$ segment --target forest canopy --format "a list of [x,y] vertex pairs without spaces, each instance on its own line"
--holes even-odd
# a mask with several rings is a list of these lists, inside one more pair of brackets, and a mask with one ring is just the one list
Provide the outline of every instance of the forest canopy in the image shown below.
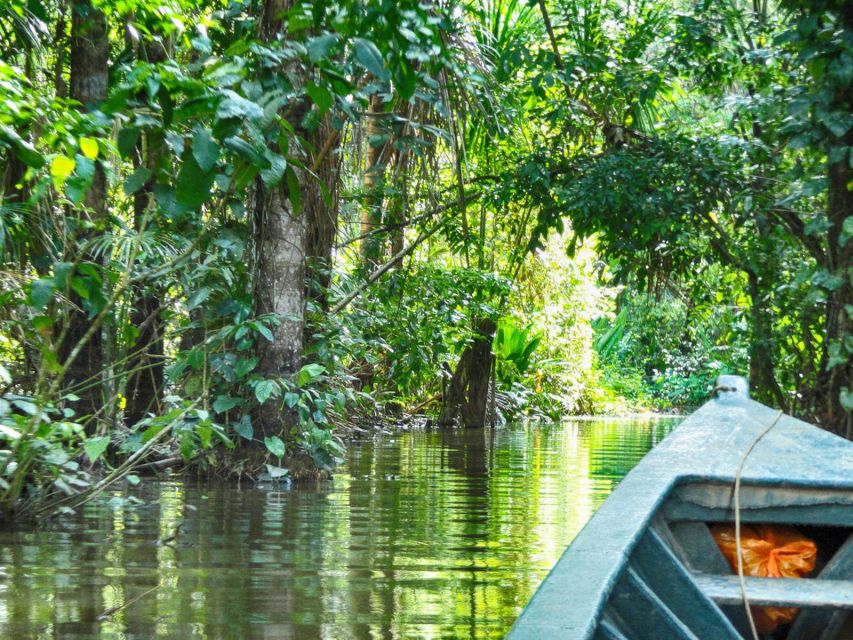
[[542,0],[413,1],[181,0],[6,0],[0,7],[0,500],[3,512],[34,515],[72,508],[138,469],[178,461],[201,470],[282,478],[298,460],[319,471],[335,467],[353,425],[426,416],[435,424],[473,426],[525,417],[552,420],[571,414],[686,409],[705,401],[718,373],[748,374],[755,398],[850,437],[853,286],[853,4],[840,0]]

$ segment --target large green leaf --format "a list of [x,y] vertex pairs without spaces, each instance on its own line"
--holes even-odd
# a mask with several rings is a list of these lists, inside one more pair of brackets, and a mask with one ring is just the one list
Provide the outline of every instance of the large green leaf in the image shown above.
[[215,180],[215,173],[211,171],[205,171],[200,167],[193,154],[186,154],[175,188],[175,193],[178,204],[188,209],[197,209],[210,198],[210,192]]
[[140,167],[126,179],[124,186],[124,191],[127,196],[132,195],[141,189],[152,176],[152,170],[146,167]]
[[49,278],[36,279],[31,283],[28,297],[29,305],[38,311],[43,309],[53,297],[55,283],[53,279]]
[[296,375],[296,382],[297,386],[302,387],[317,379],[320,376],[327,371],[325,367],[319,364],[311,363],[303,366]]
[[255,386],[254,391],[256,398],[260,404],[262,404],[272,397],[277,397],[280,393],[280,388],[277,382],[273,380],[260,380]]
[[382,55],[374,43],[363,38],[355,38],[354,43],[355,57],[357,62],[376,77],[383,80],[389,79],[389,74],[383,63]]
[[111,439],[107,436],[106,436],[88,438],[84,444],[84,450],[91,463],[93,463],[101,457],[108,447],[110,440]]
[[321,115],[326,113],[332,105],[334,100],[332,93],[325,87],[320,85],[310,84],[306,88],[306,92],[312,100],[317,106]]
[[338,35],[327,33],[310,39],[307,45],[309,59],[313,64],[328,57],[330,50],[334,47],[338,40]]
[[283,457],[285,453],[285,443],[277,436],[269,436],[264,438],[264,442],[266,447],[270,453],[279,458]]
[[243,438],[250,441],[253,439],[253,425],[250,416],[244,415],[240,422],[232,424],[234,431]]
[[213,138],[210,131],[204,127],[197,127],[194,133],[192,148],[192,154],[199,166],[203,171],[208,172],[214,168],[218,161],[220,152],[220,148]]

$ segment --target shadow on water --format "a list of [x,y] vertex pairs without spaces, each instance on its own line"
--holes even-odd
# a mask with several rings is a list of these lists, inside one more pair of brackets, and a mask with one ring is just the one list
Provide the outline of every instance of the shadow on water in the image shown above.
[[[181,481],[154,483],[133,490],[146,504],[131,508],[104,500],[46,530],[0,532],[0,637],[7,638],[483,638],[501,638],[551,566],[619,480],[678,422],[674,420],[602,420],[550,425],[516,425],[490,430],[406,432],[357,442],[350,447],[347,463],[331,484],[283,491],[267,491],[225,484],[201,485]],[[161,544],[180,526],[180,533],[172,546]]]

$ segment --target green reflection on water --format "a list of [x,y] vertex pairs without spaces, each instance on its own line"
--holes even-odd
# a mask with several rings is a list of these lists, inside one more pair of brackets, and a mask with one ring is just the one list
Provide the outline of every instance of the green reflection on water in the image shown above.
[[[677,422],[672,420],[597,420],[549,425],[519,425],[491,430],[407,432],[360,442],[350,448],[347,464],[331,484],[284,491],[267,491],[225,484],[200,486],[181,482],[149,483],[141,489],[144,507],[111,508],[105,500],[47,530],[0,532],[0,638],[501,638],[551,566],[615,485]],[[157,543],[171,535],[180,524],[180,535],[172,546]]]

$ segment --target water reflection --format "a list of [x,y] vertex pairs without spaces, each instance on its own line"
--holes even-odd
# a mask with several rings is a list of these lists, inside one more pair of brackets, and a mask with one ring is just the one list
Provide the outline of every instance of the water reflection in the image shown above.
[[[147,503],[140,507],[111,506],[106,499],[51,529],[0,533],[0,638],[423,638],[502,638],[544,575],[620,478],[671,428],[675,421],[601,420],[547,425],[522,425],[491,430],[413,432],[367,440],[351,447],[345,469],[328,485],[280,492],[228,485],[199,486],[182,482],[149,483],[139,491]],[[161,543],[177,533],[174,544]]]

